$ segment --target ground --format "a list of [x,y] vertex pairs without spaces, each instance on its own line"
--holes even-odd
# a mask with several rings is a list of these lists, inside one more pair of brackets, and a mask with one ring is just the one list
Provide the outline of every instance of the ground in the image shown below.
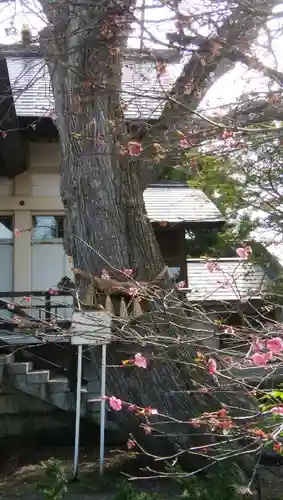
[[[0,500],[43,500],[43,495],[37,491],[36,484],[43,478],[43,469],[41,463],[51,457],[55,457],[65,463],[71,480],[72,476],[73,458],[73,447],[68,446],[52,447],[45,446],[28,450],[26,446],[22,449],[1,449],[0,460]],[[99,475],[99,451],[98,447],[84,448],[80,449],[80,480],[76,482],[69,481],[67,500],[111,500],[115,495],[115,486],[120,484],[126,476],[121,474],[121,469],[127,474],[132,474],[135,469],[134,463],[136,459],[131,458],[128,453],[123,453],[114,448],[106,448],[105,480],[101,481]],[[136,488],[149,491],[157,490],[164,493],[168,486],[157,482],[140,481]]]
[[[13,447],[1,447],[0,460],[0,500],[43,500],[43,495],[37,491],[36,484],[43,478],[43,469],[40,463],[54,456],[66,464],[70,480],[72,476],[73,456],[73,446],[62,446],[58,447],[44,446],[30,449],[26,446],[22,448]],[[94,447],[81,447],[80,454],[80,479],[77,483],[71,481],[68,485],[68,492],[65,500],[113,500],[126,473],[131,475],[137,470],[135,459],[115,448],[106,448],[105,471],[106,469],[105,480],[101,481],[99,475],[99,448]],[[259,500],[283,500],[283,467],[265,467],[260,470],[260,495],[258,491],[252,496],[242,497]],[[162,500],[180,498],[180,491],[166,481],[156,481],[140,480],[134,483],[136,488],[140,491],[158,491],[161,495]]]

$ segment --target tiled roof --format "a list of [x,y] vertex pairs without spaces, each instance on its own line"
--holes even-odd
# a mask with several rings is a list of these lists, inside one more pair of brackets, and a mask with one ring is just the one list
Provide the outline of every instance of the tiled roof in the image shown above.
[[[179,64],[172,63],[168,64],[166,73],[159,79],[157,78],[156,65],[152,62],[148,61],[140,62],[132,62],[128,60],[123,62],[122,75],[122,89],[121,93],[122,99],[126,106],[125,113],[126,118],[133,119],[155,119],[159,117],[165,101],[166,92],[170,90],[181,69]],[[41,117],[46,114],[54,108],[54,101],[51,89],[49,72],[47,67],[42,58],[38,57],[6,57],[11,85],[16,107],[17,116],[30,116]]]
[[164,221],[173,222],[225,221],[223,216],[212,201],[211,202],[201,190],[189,188],[185,186],[177,186],[156,185],[146,189],[144,193],[144,199],[148,217],[153,222]]
[[245,300],[249,298],[260,298],[270,280],[263,268],[253,263],[236,258],[217,259],[217,268],[211,272],[206,268],[206,262],[199,259],[191,259],[187,261],[188,287],[192,290],[187,295],[187,300],[206,301],[222,301]]

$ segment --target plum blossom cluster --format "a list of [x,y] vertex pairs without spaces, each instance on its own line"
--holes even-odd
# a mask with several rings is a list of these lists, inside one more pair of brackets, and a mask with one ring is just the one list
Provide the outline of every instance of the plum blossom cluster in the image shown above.
[[[204,355],[203,355],[201,351],[197,350],[195,353],[191,353],[191,355],[194,361],[199,362],[200,362],[206,366],[210,375],[214,375],[217,371],[217,363],[215,359],[213,357],[209,356],[208,358]],[[202,392],[208,392],[203,389],[202,388]]]
[[236,252],[238,256],[242,259],[248,259],[252,254],[252,250],[250,246],[246,246],[244,247],[240,247],[236,249]]
[[217,262],[215,261],[207,261],[205,265],[206,269],[211,273],[213,273],[215,271],[219,270],[219,266]]
[[121,399],[114,396],[107,397],[109,405],[112,410],[117,411],[125,410],[132,413],[137,416],[145,418],[145,423],[141,424],[141,426],[144,430],[145,434],[151,434],[152,430],[151,424],[149,420],[149,417],[158,415],[158,410],[154,408],[148,407],[143,408],[127,402],[121,400]]
[[[144,418],[144,423],[141,423],[140,426],[144,431],[145,435],[150,435],[152,432],[152,426],[149,418],[154,415],[157,416],[158,414],[158,410],[154,408],[148,407],[144,407],[144,408],[136,406],[136,405],[125,402],[120,399],[115,397],[116,396],[112,396],[108,398],[109,405],[112,410],[117,411],[125,410],[132,413],[138,417]],[[134,440],[129,439],[127,445],[129,449],[133,448],[136,444]]]
[[126,155],[133,156],[138,156],[143,152],[143,148],[141,143],[137,141],[129,141],[126,145],[122,145],[120,148],[120,154],[124,156]]
[[[236,249],[236,252],[239,257],[244,260],[244,259],[248,259],[252,254],[252,250],[250,246],[244,246]],[[220,270],[219,264],[214,260],[207,260],[205,264],[206,269],[211,273],[215,272]],[[226,285],[232,284],[228,282],[227,281]]]
[[231,418],[228,413],[228,409],[222,408],[216,412],[209,412],[211,413],[206,412],[202,414],[199,418],[194,418],[188,421],[193,427],[198,428],[202,425],[208,426],[212,432],[217,431],[224,431],[226,433],[235,427]]
[[146,369],[148,366],[148,361],[146,357],[139,353],[136,353],[133,359],[131,359],[123,360],[121,366],[132,365],[134,365],[138,367]]
[[257,366],[264,366],[270,361],[271,361],[283,351],[283,340],[279,337],[275,337],[265,340],[261,340],[257,339],[252,343],[251,349],[253,353],[250,358],[252,363]]

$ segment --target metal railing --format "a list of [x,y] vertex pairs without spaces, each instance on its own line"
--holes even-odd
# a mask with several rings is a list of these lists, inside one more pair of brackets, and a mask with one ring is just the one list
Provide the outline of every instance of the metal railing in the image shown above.
[[[61,315],[58,313],[59,309],[72,309],[76,304],[76,300],[74,296],[70,291],[54,290],[49,290],[47,291],[24,291],[0,292],[0,319],[1,317],[1,311],[8,311],[22,318],[40,322],[43,320],[47,322],[53,320],[57,323],[64,321],[64,318],[59,319]],[[64,297],[72,297],[72,304],[67,304],[59,299]],[[34,303],[33,299],[42,299],[42,304]],[[34,309],[38,314],[37,318],[30,314]],[[9,322],[9,318],[1,318],[5,323]]]

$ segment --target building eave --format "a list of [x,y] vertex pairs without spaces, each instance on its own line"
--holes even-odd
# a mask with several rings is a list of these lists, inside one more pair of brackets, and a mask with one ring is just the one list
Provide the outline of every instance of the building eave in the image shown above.
[[22,139],[19,130],[19,125],[15,107],[15,103],[13,98],[6,59],[0,57],[0,128],[1,132],[0,143],[0,149],[2,161],[0,174],[12,178],[24,171],[26,167],[25,162],[25,158]]

